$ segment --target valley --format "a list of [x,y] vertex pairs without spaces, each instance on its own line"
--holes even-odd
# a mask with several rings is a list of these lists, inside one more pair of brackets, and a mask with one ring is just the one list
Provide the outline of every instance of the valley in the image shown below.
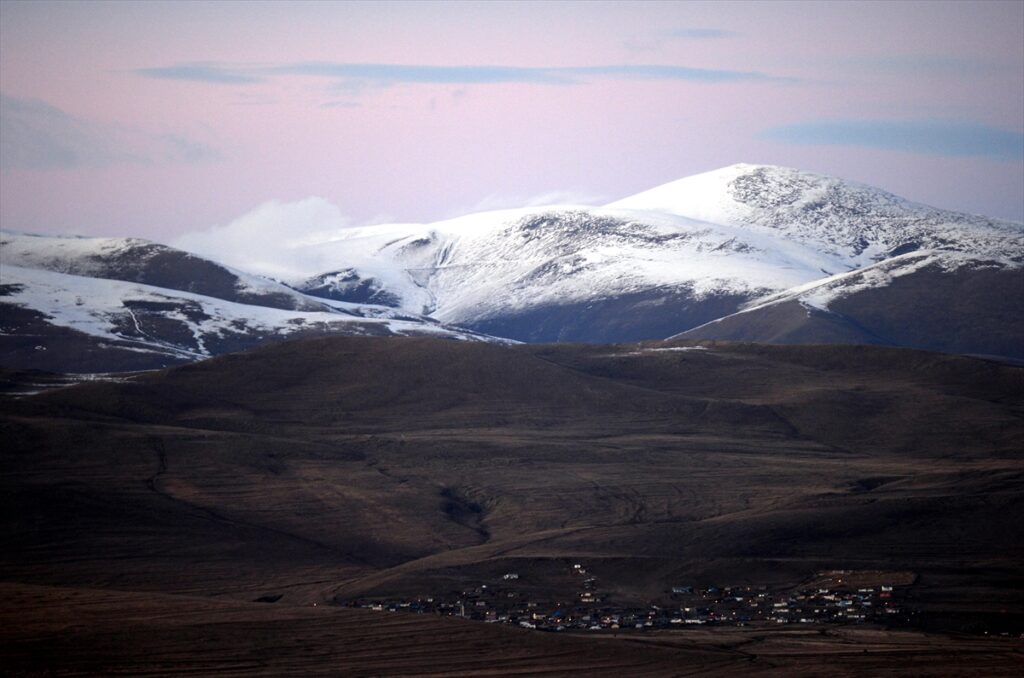
[[462,675],[580,671],[610,675],[753,674],[818,675],[841,657],[845,670],[991,676],[1020,672],[1024,626],[1024,344],[1024,230],[1017,224],[918,205],[876,188],[789,168],[739,164],[672,182],[601,207],[557,205],[471,214],[441,222],[353,227],[274,249],[267,260],[193,236],[174,247],[132,238],[53,237],[4,232],[0,240],[0,502],[0,588],[8,598],[0,658],[16,674],[143,673]]
[[[98,621],[76,644],[58,643],[54,617],[41,611],[34,626],[6,631],[6,655],[26,670],[140,655],[106,631],[126,605],[178,612],[141,621],[133,636],[165,660],[167,673],[198,666],[179,652],[196,633],[213,633],[210,659],[226,647],[253,648],[272,633],[271,647],[315,633],[315,657],[289,645],[260,667],[274,673],[326,665],[373,638],[379,653],[359,654],[365,674],[403,673],[385,639],[394,627],[414,635],[409,657],[426,650],[454,624],[467,624],[464,649],[436,648],[450,658],[474,646],[558,667],[562,657],[593,656],[598,673],[641,662],[649,675],[674,675],[681,660],[711,672],[740,662],[752,671],[815,671],[801,644],[817,643],[816,655],[873,652],[892,641],[884,662],[908,668],[924,656],[923,675],[943,675],[971,655],[979,674],[1010,673],[1020,665],[1021,599],[1024,371],[997,361],[878,347],[780,346],[688,341],[611,345],[500,345],[434,339],[333,337],[301,339],[113,382],[96,381],[3,400],[3,583],[42,610],[81,595]],[[426,598],[454,603],[483,588],[515,594],[525,613],[605,616],[665,609],[666,628],[581,630],[585,638],[386,609]],[[823,588],[842,599],[841,586],[820,580],[834,571],[896,573],[860,585],[862,600],[884,609],[880,586],[893,586],[900,610],[884,635],[873,618],[800,622],[798,596]],[[774,611],[738,627],[724,621],[673,631],[671,619],[693,607],[695,620],[728,612],[721,590],[770,599]],[[449,673],[475,676],[487,667],[470,661]],[[793,624],[778,623],[774,605],[785,600]],[[207,614],[238,623],[203,628]],[[499,607],[477,593],[483,617]],[[349,609],[361,600],[382,611]],[[29,646],[61,651],[24,655]],[[252,638],[231,635],[252,627]]]

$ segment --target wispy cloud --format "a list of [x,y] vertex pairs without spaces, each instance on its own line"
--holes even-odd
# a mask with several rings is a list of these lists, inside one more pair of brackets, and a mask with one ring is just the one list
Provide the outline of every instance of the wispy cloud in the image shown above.
[[680,39],[717,39],[733,37],[737,35],[735,32],[718,28],[682,28],[667,32],[666,37]]
[[534,195],[491,194],[474,203],[451,212],[450,216],[455,217],[478,212],[511,209],[556,206],[578,206],[582,205],[591,206],[603,204],[608,201],[608,197],[586,190],[571,189],[565,190],[552,191]]
[[573,84],[573,80],[561,69],[553,69],[505,66],[446,66],[321,62],[302,62],[268,68],[263,72],[272,75],[287,75],[321,77],[332,79],[363,81],[384,84],[483,84],[515,82],[553,84]]
[[136,74],[155,79],[180,80],[224,84],[247,84],[259,82],[265,79],[259,76],[226,69],[217,64],[209,62],[194,62],[163,67],[147,68],[135,70]]
[[227,224],[183,234],[168,244],[254,273],[284,279],[300,278],[320,271],[331,270],[330,252],[316,247],[337,237],[338,232],[352,226],[350,219],[333,203],[318,197],[311,197],[292,202],[271,201],[263,204]]
[[150,158],[155,161],[163,161],[172,162],[177,161],[194,164],[220,159],[221,155],[217,150],[204,143],[175,134],[168,133],[148,137],[152,142],[161,147],[151,149]]
[[16,98],[0,94],[0,169],[47,170],[105,166],[122,163],[155,164],[170,162],[197,163],[219,159],[219,153],[206,144],[174,134],[153,134],[118,125],[90,121],[73,116],[42,101]]
[[755,81],[795,82],[795,79],[769,75],[761,72],[695,68],[666,65],[613,65],[606,66],[582,67],[562,70],[585,77],[589,76],[631,79],[680,80],[710,82]]
[[626,49],[636,52],[646,52],[657,51],[668,43],[681,40],[715,40],[736,37],[739,33],[721,28],[699,27],[683,27],[632,38],[621,43]]
[[599,79],[644,80],[677,80],[708,83],[741,81],[792,82],[792,78],[780,77],[757,71],[694,68],[685,66],[657,64],[618,64],[591,66],[549,67],[529,67],[486,65],[469,65],[451,66],[328,62],[302,62],[265,66],[236,66],[205,62],[136,70],[137,74],[143,77],[231,85],[254,83],[276,77],[300,76],[325,78],[339,83],[368,83],[379,86],[406,84],[455,84],[459,85],[521,83],[556,85],[577,85]]
[[933,120],[831,120],[796,123],[764,130],[759,136],[766,139],[801,145],[827,145],[864,147],[931,155],[962,157],[973,156],[1008,161],[1024,162],[1024,133],[973,122]]

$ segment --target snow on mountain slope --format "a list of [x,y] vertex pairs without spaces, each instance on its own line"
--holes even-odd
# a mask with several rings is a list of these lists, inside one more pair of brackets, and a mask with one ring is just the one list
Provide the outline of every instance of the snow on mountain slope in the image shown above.
[[841,261],[792,242],[777,242],[770,237],[729,226],[701,222],[676,216],[632,211],[566,207],[488,212],[428,225],[377,226],[347,229],[334,240],[310,248],[312,266],[333,262],[338,272],[292,282],[300,289],[326,297],[361,299],[364,294],[389,295],[391,303],[413,312],[427,313],[443,322],[476,327],[483,321],[546,307],[570,305],[630,295],[683,292],[693,300],[728,294],[748,299],[820,277],[824,272],[842,265]]
[[737,310],[746,302],[913,251],[950,251],[990,257],[1013,267],[1024,261],[1024,229],[1021,225],[950,212],[912,203],[879,189],[788,168],[750,165],[736,165],[670,183],[601,208],[557,207],[481,213],[439,223],[373,226],[342,231],[333,240],[308,247],[307,268],[316,273],[289,282],[297,288],[316,296],[383,303],[479,330],[531,341],[546,340],[613,341],[655,337],[660,330],[680,331]]
[[1020,262],[1024,248],[1024,229],[1018,224],[942,210],[908,201],[880,189],[857,183],[785,167],[738,164],[669,183],[612,203],[608,207],[663,212],[719,223],[727,223],[767,232],[846,259],[851,267],[866,265],[885,258],[920,249],[949,249],[987,256],[1013,256]]
[[796,300],[806,307],[828,312],[831,303],[862,291],[888,287],[895,279],[915,273],[927,267],[933,267],[944,272],[953,272],[965,267],[987,267],[1004,268],[1012,263],[1002,259],[991,259],[959,252],[945,252],[934,250],[926,250],[896,256],[851,272],[835,275],[792,288],[783,292],[757,299],[744,305],[740,313],[791,300]]
[[[481,339],[480,335],[450,330],[433,321],[403,316],[395,310],[334,302],[335,311],[314,312],[285,310],[227,301],[211,297],[135,283],[4,265],[0,295],[0,337],[13,350],[29,341],[36,351],[48,351],[48,343],[55,338],[66,339],[68,330],[92,339],[88,346],[152,354],[152,366],[205,358],[216,354],[250,347],[269,340],[304,334],[333,333],[363,335],[431,335],[459,339]],[[75,364],[73,358],[61,357],[61,364]]]
[[[4,284],[15,267],[83,276],[89,283],[35,277],[25,283],[84,301],[54,309],[37,299],[39,313],[71,318],[73,308],[90,305],[96,279],[124,280],[129,287],[94,289],[96,294],[126,295],[142,282],[177,300],[166,308],[147,298],[153,322],[182,337],[183,350],[199,355],[239,322],[246,337],[288,335],[297,318],[266,314],[267,308],[350,317],[302,321],[323,327],[346,326],[354,314],[384,333],[384,321],[443,323],[516,340],[612,342],[664,338],[755,307],[785,301],[788,327],[802,324],[799,308],[831,313],[833,302],[884,307],[877,291],[896,286],[905,291],[892,298],[933,305],[942,301],[915,281],[929,279],[937,289],[953,290],[963,298],[979,299],[984,290],[968,279],[1000,284],[1015,277],[984,273],[975,258],[1000,271],[1019,270],[1024,263],[1024,226],[914,204],[879,189],[788,168],[738,164],[680,180],[601,207],[564,206],[483,212],[436,223],[379,225],[342,229],[316,240],[294,239],[244,252],[246,222],[224,244],[198,237],[198,255],[140,240],[55,238],[1,234],[0,243]],[[253,273],[289,273],[280,283],[216,264],[219,255],[253,263]],[[98,305],[101,318],[115,317],[131,336],[129,303]],[[222,311],[213,299],[252,305],[251,313]],[[188,314],[218,319],[207,329]],[[780,331],[764,315],[771,337]],[[759,335],[749,327],[742,332],[756,341]],[[834,336],[848,337],[850,326]],[[185,297],[202,294],[202,303]]]
[[1001,259],[955,252],[932,250],[901,255],[851,272],[835,275],[748,303],[740,311],[689,330],[673,338],[690,339],[715,339],[777,343],[871,343],[951,352],[1007,356],[1024,360],[1024,268]]
[[243,303],[288,310],[329,311],[322,301],[310,298],[276,282],[226,267],[180,250],[137,238],[98,238],[32,235],[2,232],[0,236],[0,261],[3,265],[46,270],[75,275],[135,282]]

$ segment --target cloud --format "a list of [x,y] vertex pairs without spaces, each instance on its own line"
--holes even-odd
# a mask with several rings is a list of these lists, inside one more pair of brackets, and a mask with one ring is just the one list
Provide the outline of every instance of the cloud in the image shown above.
[[154,152],[153,158],[169,162],[182,162],[194,164],[221,159],[221,154],[207,144],[193,140],[174,134],[162,134],[151,137],[155,141],[163,144],[163,148]]
[[718,28],[686,27],[657,33],[624,41],[623,45],[626,49],[637,52],[647,52],[660,50],[666,43],[678,40],[712,40],[735,37],[739,34],[729,30]]
[[345,81],[351,80],[387,84],[479,84],[528,83],[558,85],[573,85],[600,78],[706,81],[710,82],[744,80],[771,80],[776,78],[760,72],[694,68],[668,65],[635,65],[631,64],[567,67],[450,66],[431,66],[384,64],[354,64],[318,62],[276,67],[272,72],[287,75],[319,76]]
[[117,125],[95,122],[72,116],[42,101],[16,98],[0,94],[0,169],[50,170],[100,167],[124,163],[151,164],[180,162],[197,163],[218,159],[220,154],[208,145],[173,134],[152,134]]
[[521,196],[493,194],[487,196],[471,206],[457,211],[452,216],[461,216],[469,213],[529,207],[537,207],[573,205],[595,206],[605,204],[608,200],[606,196],[597,195],[592,192],[580,190],[563,190],[548,192],[531,196]]
[[742,71],[715,69],[705,69],[666,65],[614,65],[610,66],[580,67],[561,70],[582,76],[612,77],[626,79],[679,80],[710,82],[756,81],[795,82],[795,79],[770,75],[754,71]]
[[211,62],[195,62],[162,67],[138,69],[135,72],[148,78],[202,82],[220,84],[248,84],[263,81],[261,77],[254,75],[229,70]]
[[295,202],[269,201],[225,225],[184,234],[168,244],[246,271],[285,280],[306,276],[330,268],[332,262],[319,262],[316,245],[330,241],[337,232],[352,226],[350,220],[331,202],[319,197],[311,197]]
[[[330,201],[319,197],[309,197],[293,202],[269,201],[226,224],[184,234],[167,244],[244,271],[286,281],[297,281],[318,273],[337,269],[339,263],[334,256],[338,250],[328,245],[338,238],[340,232],[358,226],[393,222],[390,218],[383,216],[356,224]],[[480,211],[553,205],[592,205],[607,202],[606,197],[578,191],[558,191],[529,197],[489,196],[475,205],[452,214],[451,219]],[[375,267],[374,257],[363,258],[356,252],[350,252],[345,262],[371,270]]]
[[834,120],[805,122],[766,129],[758,135],[762,138],[797,145],[827,145],[864,147],[931,155],[961,157],[975,156],[1005,161],[1024,162],[1024,133],[973,122],[930,120]]
[[682,28],[667,32],[666,37],[681,39],[719,39],[737,36],[735,32],[723,29],[715,28]]
[[329,62],[301,62],[271,66],[229,66],[205,62],[136,70],[137,74],[144,77],[222,84],[242,84],[261,81],[274,77],[319,77],[333,80],[344,88],[358,91],[362,84],[385,86],[404,84],[446,84],[463,85],[517,83],[554,85],[577,85],[596,79],[650,80],[678,80],[702,82],[759,81],[792,82],[791,78],[779,77],[756,71],[693,68],[684,66],[653,64],[621,64],[568,67],[528,67],[485,65],[450,66]]
[[41,101],[20,99],[0,94],[0,167],[7,169],[21,169],[44,170],[106,165],[118,162],[141,162],[143,158],[113,141],[110,131],[97,124],[73,117]]
[[338,63],[332,62],[304,62],[274,67],[268,71],[276,75],[291,75],[325,77],[330,79],[364,81],[387,84],[484,84],[517,82],[524,83],[559,84],[572,84],[571,80],[561,73],[564,69],[555,69],[502,66],[448,66]]

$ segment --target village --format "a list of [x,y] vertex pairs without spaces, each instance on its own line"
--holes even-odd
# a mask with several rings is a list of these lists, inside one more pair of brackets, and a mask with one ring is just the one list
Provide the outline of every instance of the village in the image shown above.
[[676,585],[666,589],[664,597],[643,607],[613,604],[600,589],[598,578],[581,563],[574,563],[571,570],[579,583],[570,600],[533,600],[519,588],[520,574],[507,572],[498,579],[443,596],[425,596],[407,600],[363,598],[344,602],[345,606],[392,612],[406,612],[442,615],[548,631],[640,631],[672,629],[706,625],[859,624],[867,622],[890,625],[909,624],[911,615],[900,602],[905,597],[907,582],[899,577],[888,583],[881,583],[884,577],[866,577],[839,570],[823,573],[807,585],[791,590],[770,590],[765,586],[704,586]]

